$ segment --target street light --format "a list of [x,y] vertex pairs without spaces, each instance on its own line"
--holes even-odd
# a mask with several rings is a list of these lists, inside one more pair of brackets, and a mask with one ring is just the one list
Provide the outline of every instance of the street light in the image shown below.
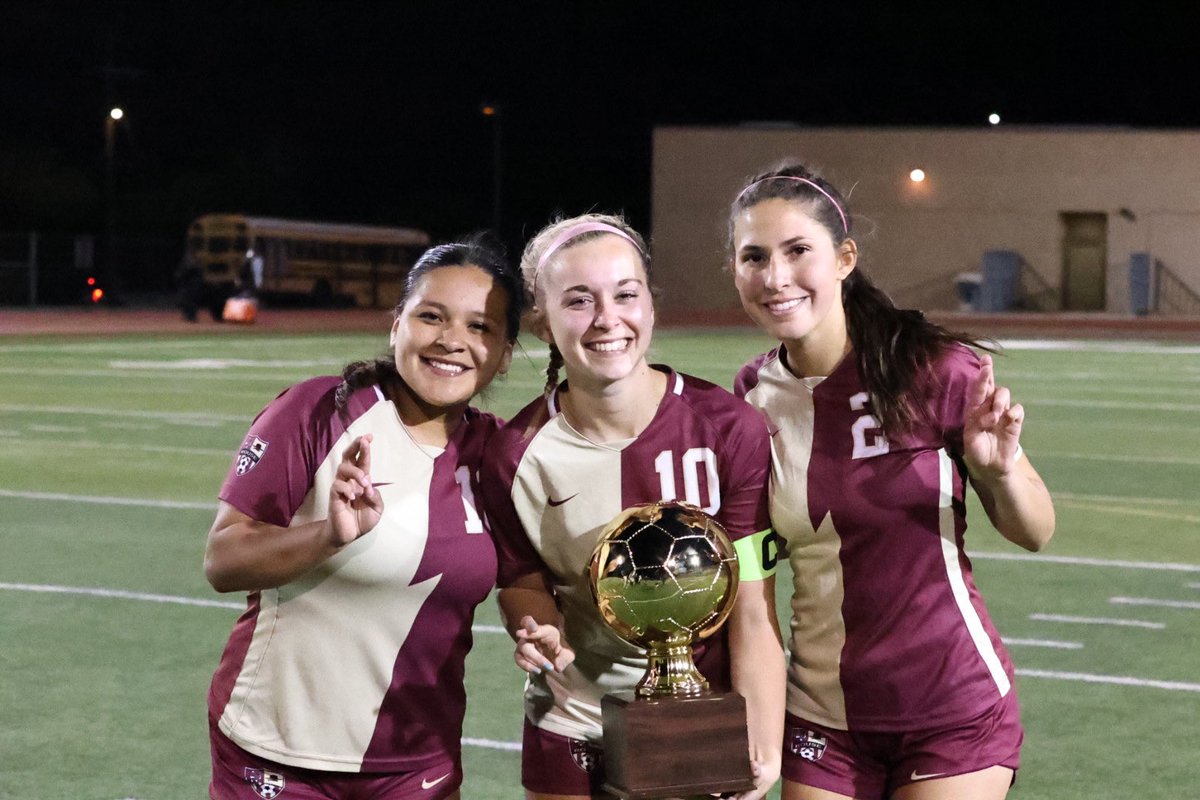
[[493,193],[492,226],[493,230],[497,236],[503,238],[500,229],[502,221],[502,148],[501,105],[494,103],[486,102],[480,105],[480,114],[492,121],[493,169]]
[[105,253],[104,274],[106,284],[111,288],[115,282],[113,276],[115,268],[115,140],[117,123],[124,118],[124,110],[119,107],[112,107],[105,119],[105,203],[106,209],[105,232]]

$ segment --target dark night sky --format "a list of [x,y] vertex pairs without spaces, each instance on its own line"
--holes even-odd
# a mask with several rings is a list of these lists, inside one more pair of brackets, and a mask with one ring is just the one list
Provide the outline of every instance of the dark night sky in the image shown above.
[[116,139],[117,186],[123,233],[178,238],[193,215],[218,210],[426,227],[441,238],[489,225],[492,215],[492,122],[478,112],[484,100],[502,104],[503,235],[514,246],[556,211],[625,210],[641,228],[649,223],[651,134],[654,124],[731,124],[751,120],[816,125],[982,126],[994,109],[1010,124],[1200,128],[1195,59],[1200,14],[1142,3],[1101,10],[1098,4],[965,4],[903,8],[901,3],[512,3],[204,2],[173,0],[163,3],[9,2],[0,7],[0,229],[98,229],[103,217],[103,119],[110,102],[120,103],[129,114]]

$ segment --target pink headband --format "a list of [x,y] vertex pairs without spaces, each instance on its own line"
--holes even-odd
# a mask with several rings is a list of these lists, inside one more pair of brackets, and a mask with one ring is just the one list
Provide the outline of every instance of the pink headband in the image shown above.
[[735,200],[736,204],[749,191],[757,185],[766,181],[779,179],[790,180],[803,183],[809,185],[814,188],[827,198],[838,212],[843,223],[844,233],[848,236],[848,225],[847,218],[841,207],[829,192],[813,181],[809,179],[797,176],[780,175],[763,178],[748,185],[741,191]]
[[614,234],[626,240],[635,247],[639,254],[643,253],[642,248],[630,235],[618,228],[607,223],[596,221],[588,221],[574,224],[562,231],[547,247],[543,252],[537,263],[537,268],[535,274],[540,271],[556,251],[573,239],[586,233],[595,232],[604,232]]

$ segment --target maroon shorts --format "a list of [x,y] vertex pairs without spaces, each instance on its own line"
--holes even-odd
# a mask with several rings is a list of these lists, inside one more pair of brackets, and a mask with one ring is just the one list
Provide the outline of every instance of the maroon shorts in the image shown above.
[[522,785],[528,791],[543,794],[572,795],[603,795],[601,787],[604,781],[603,750],[601,746],[582,739],[575,739],[542,730],[526,719],[524,725],[522,749]]
[[220,731],[210,719],[210,738],[213,771],[209,792],[211,800],[378,800],[443,800],[453,794],[462,784],[462,769],[457,757],[447,754],[445,758],[421,769],[409,772],[369,773],[332,772],[295,767],[267,760],[243,750]]
[[786,780],[858,798],[887,797],[901,786],[918,781],[971,773],[999,765],[1017,771],[1023,735],[1015,689],[1010,691],[1007,696],[974,718],[934,729],[910,732],[851,732],[827,728],[788,714],[786,718],[783,753],[782,774]]

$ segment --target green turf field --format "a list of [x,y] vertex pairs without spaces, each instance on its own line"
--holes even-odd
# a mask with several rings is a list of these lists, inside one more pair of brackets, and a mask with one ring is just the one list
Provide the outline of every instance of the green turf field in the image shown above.
[[[209,764],[204,696],[242,597],[215,595],[202,577],[201,558],[218,486],[252,416],[282,388],[304,377],[338,371],[343,362],[376,353],[387,337],[282,335],[221,330],[217,336],[92,338],[0,338],[0,695],[0,798],[94,800],[204,798]],[[998,363],[998,376],[1029,410],[1024,445],[1057,497],[1058,533],[1046,553],[1029,557],[991,531],[972,500],[970,541],[979,584],[1017,665],[1028,740],[1014,798],[1200,798],[1200,347],[1099,343],[1063,349],[1012,348]],[[476,648],[470,659],[464,798],[517,798],[521,679],[492,603],[481,606]],[[757,334],[659,332],[655,357],[727,386],[738,364],[767,345]],[[541,344],[534,342],[484,404],[501,414],[511,414],[540,389]]]

